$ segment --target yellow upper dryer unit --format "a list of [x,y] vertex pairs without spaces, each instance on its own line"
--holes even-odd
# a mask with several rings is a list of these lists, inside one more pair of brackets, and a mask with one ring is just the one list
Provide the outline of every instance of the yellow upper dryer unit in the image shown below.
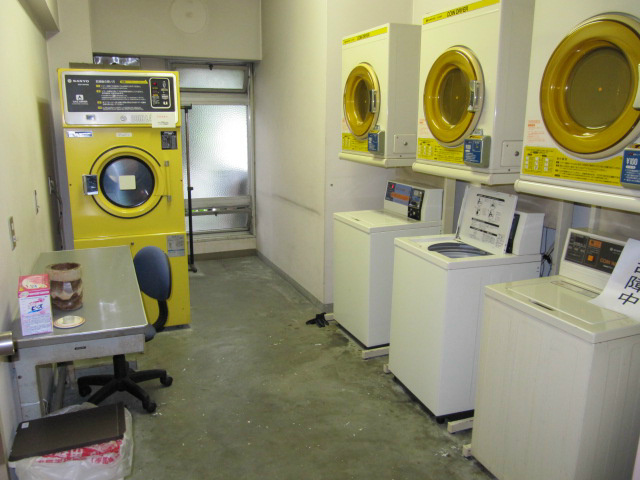
[[177,72],[166,72],[60,69],[59,76],[63,113],[64,137],[68,183],[74,240],[80,239],[181,231],[185,230],[182,173],[182,156],[180,132],[180,110]]
[[342,150],[339,156],[343,159],[383,167],[395,167],[410,166],[415,160],[416,127],[413,119],[417,113],[413,99],[418,82],[420,27],[416,25],[396,24],[387,24],[346,37],[342,40],[342,81],[343,91]]
[[520,169],[527,80],[531,44],[530,37],[533,20],[534,0],[483,0],[425,16],[422,21],[420,75],[418,106],[418,135],[417,160],[413,167],[413,171],[490,185],[513,183],[518,177]]
[[521,176],[515,187],[518,191],[634,212],[640,212],[640,5],[637,0],[564,0],[537,0],[535,13],[524,141],[525,145]]

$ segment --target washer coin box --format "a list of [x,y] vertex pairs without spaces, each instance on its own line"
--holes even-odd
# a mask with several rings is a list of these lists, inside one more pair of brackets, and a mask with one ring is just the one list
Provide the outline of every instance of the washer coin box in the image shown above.
[[53,329],[50,295],[50,286],[49,277],[47,274],[19,276],[19,283],[18,294],[22,332],[23,336],[47,333],[51,333]]

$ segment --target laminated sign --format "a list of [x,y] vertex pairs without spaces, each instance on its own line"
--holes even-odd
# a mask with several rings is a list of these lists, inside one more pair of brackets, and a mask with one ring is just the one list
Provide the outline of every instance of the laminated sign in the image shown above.
[[589,302],[601,307],[616,311],[636,320],[640,321],[640,241],[633,239],[629,239],[626,244],[623,250],[607,284],[601,294]]

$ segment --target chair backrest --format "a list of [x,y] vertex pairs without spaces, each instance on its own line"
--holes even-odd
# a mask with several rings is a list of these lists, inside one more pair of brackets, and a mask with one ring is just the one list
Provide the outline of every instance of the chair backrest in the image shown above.
[[140,290],[148,296],[157,300],[159,305],[159,317],[153,325],[159,331],[163,328],[168,316],[168,312],[166,301],[170,297],[172,281],[170,265],[169,260],[165,252],[159,248],[154,246],[147,246],[138,251],[134,257],[133,261]]

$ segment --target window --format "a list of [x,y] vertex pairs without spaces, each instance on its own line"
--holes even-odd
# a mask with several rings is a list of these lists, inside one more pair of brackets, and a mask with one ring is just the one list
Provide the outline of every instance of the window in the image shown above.
[[[188,177],[192,188],[193,235],[204,234],[239,232],[251,233],[253,229],[253,200],[254,196],[251,147],[252,141],[250,88],[251,70],[248,65],[231,66],[188,63],[173,63],[170,68],[179,72],[181,100],[183,108],[183,171],[186,199]],[[189,162],[189,170],[187,173],[187,157]]]

